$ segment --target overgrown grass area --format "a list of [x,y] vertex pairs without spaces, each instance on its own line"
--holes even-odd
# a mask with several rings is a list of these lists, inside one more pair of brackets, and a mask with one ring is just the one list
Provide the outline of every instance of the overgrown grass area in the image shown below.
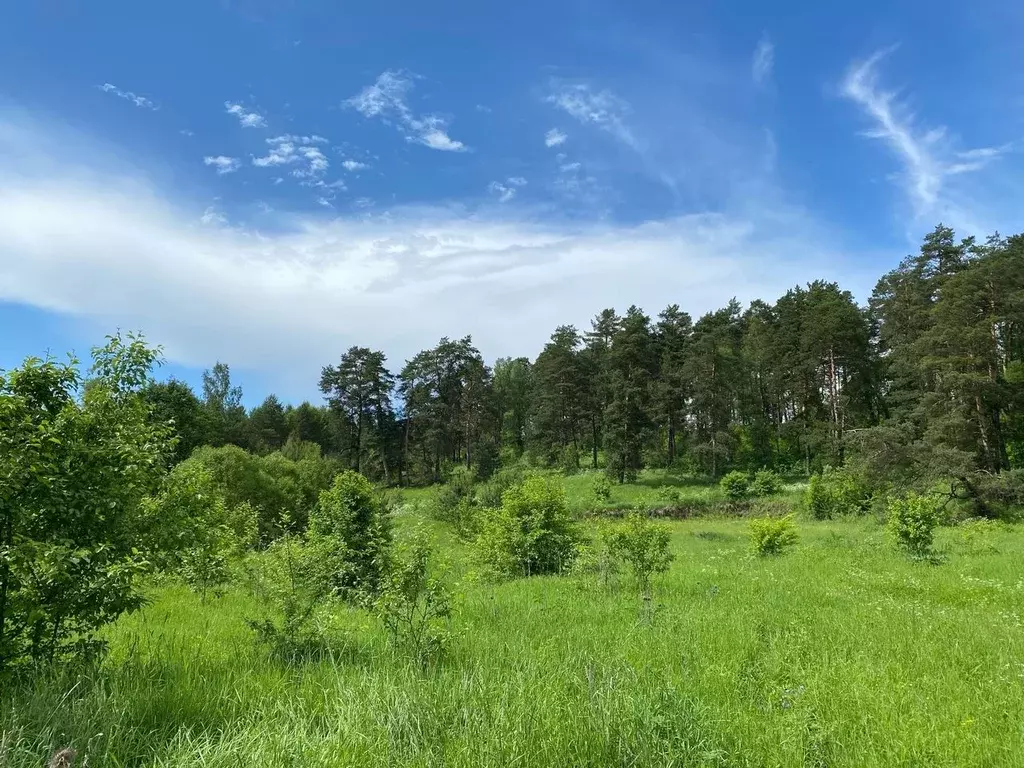
[[424,526],[452,562],[457,596],[452,624],[457,639],[450,657],[426,668],[393,656],[375,619],[355,609],[337,608],[324,617],[331,643],[325,656],[291,664],[275,660],[255,644],[244,620],[258,609],[240,588],[206,601],[173,584],[153,588],[149,606],[112,626],[110,654],[89,673],[53,672],[0,693],[0,767],[37,768],[53,748],[75,746],[81,765],[98,766],[577,766],[1007,766],[1024,764],[1024,573],[1024,536],[1019,528],[991,524],[941,529],[936,541],[942,564],[914,561],[895,550],[881,525],[869,518],[818,523],[798,520],[799,542],[780,557],[753,557],[747,520],[701,519],[671,522],[673,565],[656,583],[652,613],[626,579],[608,588],[589,577],[540,577],[493,584],[475,580],[463,545],[440,524],[421,520],[409,506],[397,516],[399,535]]

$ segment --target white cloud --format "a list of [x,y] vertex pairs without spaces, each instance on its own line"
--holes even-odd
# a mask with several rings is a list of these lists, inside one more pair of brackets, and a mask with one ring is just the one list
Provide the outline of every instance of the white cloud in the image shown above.
[[236,116],[243,128],[256,127],[265,127],[267,123],[264,117],[255,111],[248,111],[241,105],[237,103],[225,102],[226,113]]
[[160,107],[146,97],[138,95],[130,91],[123,90],[110,83],[106,83],[101,86],[96,86],[101,90],[131,102],[137,107],[148,109],[155,111]]
[[565,133],[556,128],[551,128],[545,135],[545,145],[548,147],[554,147],[563,144],[568,138]]
[[180,134],[187,137],[191,137],[195,135],[194,132],[188,129],[181,129],[183,130],[179,130],[179,134]]
[[367,164],[353,159],[347,159],[342,162],[342,166],[348,171],[353,172],[365,169],[369,167]]
[[589,85],[581,83],[570,84],[557,80],[551,80],[551,92],[546,101],[561,109],[582,123],[595,125],[634,149],[640,149],[640,144],[625,120],[630,111],[629,104],[608,90],[594,91]]
[[323,152],[315,144],[328,143],[325,138],[317,136],[299,136],[288,134],[270,138],[265,141],[271,148],[266,156],[252,158],[252,164],[258,167],[271,167],[301,163],[303,167],[293,170],[291,175],[297,178],[316,178],[321,176],[329,169],[329,162]]
[[493,109],[487,106],[478,103],[475,107],[476,111],[487,114],[493,113]]
[[241,164],[239,159],[220,155],[222,156],[208,156],[204,157],[204,163],[205,165],[214,167],[219,175],[223,175],[237,171]]
[[754,82],[758,85],[762,85],[766,84],[772,75],[774,64],[774,54],[775,48],[773,43],[766,33],[760,39],[754,52],[752,63],[752,75]]
[[[0,297],[76,320],[97,335],[117,327],[142,329],[176,363],[204,367],[221,358],[242,369],[259,369],[278,394],[291,397],[312,394],[322,362],[355,343],[385,350],[393,367],[441,337],[470,334],[489,360],[501,355],[535,355],[559,323],[586,323],[600,307],[638,304],[653,313],[674,302],[696,315],[723,305],[730,299],[772,298],[813,276],[841,280],[856,293],[871,286],[869,277],[851,285],[845,278],[862,267],[845,265],[834,249],[835,237],[784,211],[689,215],[632,225],[608,222],[546,221],[536,210],[508,206],[500,213],[462,207],[394,208],[371,214],[368,200],[354,200],[352,215],[275,211],[272,230],[236,222],[229,229],[211,216],[203,226],[195,210],[168,197],[166,185],[146,179],[88,143],[59,138],[45,145],[35,132],[0,120]],[[326,190],[316,187],[316,194],[331,202]]]
[[360,93],[344,102],[346,106],[351,107],[367,118],[379,118],[389,123],[393,120],[400,131],[405,134],[407,141],[421,144],[430,148],[445,151],[464,151],[468,149],[463,142],[451,138],[447,132],[447,120],[437,115],[416,115],[409,106],[407,98],[414,86],[412,77],[399,72],[389,70],[381,74],[374,83],[365,87]]
[[225,215],[217,210],[214,206],[208,206],[200,218],[201,223],[208,225],[214,224],[219,225],[226,225],[228,221]]
[[500,203],[504,203],[509,201],[515,197],[518,188],[525,186],[528,182],[524,177],[508,177],[504,182],[493,181],[487,186],[490,192],[498,197]]
[[879,83],[877,67],[880,61],[892,52],[891,48],[879,51],[864,61],[854,63],[849,69],[842,84],[841,93],[860,107],[875,126],[864,135],[883,141],[899,159],[903,169],[895,177],[909,199],[916,217],[946,216],[956,226],[973,229],[964,201],[957,201],[948,184],[952,177],[982,169],[1005,153],[1009,146],[955,150],[944,126],[928,129],[921,127],[913,111],[898,99],[896,92],[884,90]]

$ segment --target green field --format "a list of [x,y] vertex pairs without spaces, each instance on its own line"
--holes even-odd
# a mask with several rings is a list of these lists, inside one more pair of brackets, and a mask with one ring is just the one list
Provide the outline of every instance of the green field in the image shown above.
[[[996,525],[943,528],[937,538],[942,564],[914,563],[896,552],[874,518],[801,524],[799,545],[779,558],[751,557],[745,520],[701,519],[671,522],[673,567],[658,583],[652,619],[627,580],[609,590],[584,577],[542,577],[491,585],[474,579],[465,548],[435,522],[426,524],[451,562],[457,595],[454,650],[448,659],[427,669],[393,656],[374,617],[340,607],[330,612],[331,656],[292,665],[273,660],[257,646],[243,620],[258,610],[240,588],[206,602],[174,583],[152,588],[148,607],[121,620],[107,633],[112,647],[102,665],[83,676],[50,673],[2,693],[0,767],[41,766],[51,749],[73,744],[89,766],[637,766],[1024,766],[1024,536],[1018,528]],[[398,514],[399,533],[420,522],[415,504]]]

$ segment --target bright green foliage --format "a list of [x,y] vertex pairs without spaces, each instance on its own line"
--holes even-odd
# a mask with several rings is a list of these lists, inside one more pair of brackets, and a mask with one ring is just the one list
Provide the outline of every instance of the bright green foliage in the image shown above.
[[297,534],[285,534],[269,546],[265,552],[251,554],[246,560],[245,569],[249,588],[262,610],[262,616],[245,620],[261,643],[268,647],[274,655],[285,660],[293,661],[314,653],[323,646],[323,637],[316,620],[324,608],[330,604],[332,593],[328,570],[329,566],[323,557],[323,547],[308,544]]
[[779,493],[782,489],[783,484],[782,479],[776,471],[769,469],[763,469],[756,472],[750,487],[750,491],[754,496],[763,497],[775,495]]
[[653,576],[667,571],[674,556],[669,550],[670,530],[666,525],[655,523],[647,515],[635,510],[624,522],[620,523],[612,530],[609,542],[611,554],[625,563],[630,569],[640,592],[645,595],[650,595]]
[[418,536],[395,555],[374,605],[375,611],[380,617],[391,643],[423,665],[438,660],[447,651],[451,641],[450,621],[452,610],[451,592],[443,580],[431,569],[432,551],[425,538]]
[[53,659],[90,646],[94,631],[143,602],[135,583],[155,545],[141,508],[142,499],[156,488],[172,446],[170,429],[153,423],[147,406],[139,394],[157,357],[157,350],[146,347],[140,336],[110,337],[106,346],[93,350],[95,377],[88,382],[80,400],[75,397],[80,381],[75,360],[66,365],[32,359],[0,378],[0,669],[27,659]]
[[316,505],[320,492],[328,488],[338,469],[337,462],[311,455],[296,461],[289,459],[281,451],[264,456],[256,456],[236,446],[229,445],[217,448],[205,446],[197,450],[186,463],[201,465],[210,475],[217,490],[223,497],[229,509],[246,502],[258,512],[259,535],[262,543],[267,544],[286,531],[284,520],[289,518],[292,532],[304,529],[309,511]]
[[869,492],[862,486],[851,472],[826,467],[820,475],[813,475],[810,479],[805,499],[807,507],[812,517],[819,520],[831,519],[846,515],[861,514],[869,508],[871,500]]
[[496,508],[500,506],[503,494],[509,489],[523,482],[527,474],[521,464],[515,464],[497,471],[486,483],[479,486],[477,492],[477,500],[482,507]]
[[543,477],[532,477],[505,492],[500,509],[484,511],[481,533],[477,540],[478,557],[486,570],[493,576],[510,578],[560,572],[570,564],[581,535],[567,508],[564,492],[560,484]]
[[167,572],[178,574],[192,587],[204,595],[211,590],[216,591],[230,581],[231,567],[258,544],[257,512],[246,501],[230,509],[204,466],[196,462],[183,462],[166,476],[158,493],[143,500],[142,509],[151,538],[157,543],[155,563]]
[[793,515],[789,514],[781,517],[770,517],[752,518],[749,523],[751,544],[754,553],[760,556],[778,555],[794,544],[798,538]]
[[719,482],[719,485],[725,494],[727,498],[733,501],[738,501],[746,498],[751,494],[750,481],[747,474],[738,470],[734,470],[723,476]]
[[889,497],[887,504],[887,529],[899,547],[911,555],[917,557],[927,557],[932,554],[934,531],[940,521],[940,510],[934,499],[912,492],[900,496]]
[[336,477],[331,487],[320,494],[319,502],[310,514],[308,536],[309,543],[317,548],[318,556],[322,558],[325,576],[334,593],[348,600],[360,600],[371,599],[378,594],[382,580],[389,567],[388,557],[391,540],[390,510],[383,495],[375,489],[365,477],[352,471],[346,471]]
[[599,503],[604,503],[610,500],[612,493],[612,487],[611,482],[606,475],[599,475],[594,478],[593,485],[593,492],[595,497]]

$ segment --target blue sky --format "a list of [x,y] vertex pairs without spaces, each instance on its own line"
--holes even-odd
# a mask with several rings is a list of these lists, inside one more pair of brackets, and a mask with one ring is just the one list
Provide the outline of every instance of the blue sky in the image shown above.
[[385,349],[394,367],[441,337],[471,333],[486,357],[536,353],[558,323],[586,324],[600,308],[637,303],[653,314],[673,302],[698,315],[735,297],[773,299],[793,285],[821,277],[838,281],[864,300],[875,281],[940,220],[969,235],[1024,230],[1024,9],[1016,2],[789,3],[705,2],[340,3],[308,0],[186,0],[142,3],[41,0],[8,8],[0,33],[0,369],[30,354],[86,350],[116,328],[142,330],[165,349],[169,371],[192,382],[217,359],[230,363],[251,404],[271,390],[290,400],[316,396],[317,371],[354,343]]

